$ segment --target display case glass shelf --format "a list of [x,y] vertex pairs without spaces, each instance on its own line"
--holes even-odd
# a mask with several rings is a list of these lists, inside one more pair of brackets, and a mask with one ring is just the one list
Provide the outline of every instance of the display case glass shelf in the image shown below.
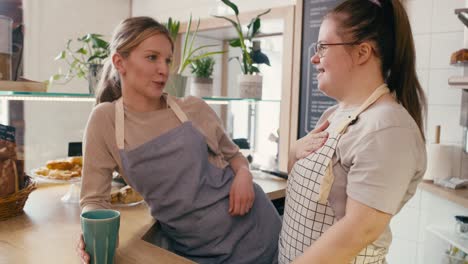
[[[30,92],[8,91],[0,91],[0,99],[14,100],[35,101],[88,101],[92,102],[95,101],[95,97],[93,94],[73,93],[60,93],[38,92]],[[270,99],[239,98],[227,97],[214,96],[212,97],[203,97],[203,99],[209,103],[214,104],[227,104],[232,101],[255,102],[280,102],[280,100]]]
[[30,92],[8,91],[0,91],[0,99],[14,100],[35,101],[94,101],[95,99],[93,94],[69,93],[60,93],[38,92]]

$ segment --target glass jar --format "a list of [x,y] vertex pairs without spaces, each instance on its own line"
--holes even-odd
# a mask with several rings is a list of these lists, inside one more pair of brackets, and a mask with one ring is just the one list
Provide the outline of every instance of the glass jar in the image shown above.
[[12,76],[12,30],[13,20],[9,17],[0,15],[0,80],[11,80]]

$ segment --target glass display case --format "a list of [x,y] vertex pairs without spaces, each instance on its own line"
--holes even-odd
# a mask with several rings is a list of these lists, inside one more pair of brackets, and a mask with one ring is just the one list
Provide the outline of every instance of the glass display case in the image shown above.
[[[23,131],[23,135],[19,135],[18,138],[23,138],[24,146],[18,146],[18,149],[24,149],[24,153],[19,154],[25,161],[25,171],[30,172],[35,169],[44,166],[47,161],[67,157],[70,152],[69,147],[72,142],[81,142],[88,117],[95,103],[95,98],[93,94],[70,93],[55,93],[0,91],[0,98],[3,111],[0,113],[3,117],[0,123],[8,125],[24,126],[17,131]],[[257,99],[213,96],[215,97],[202,97],[215,111],[221,106],[227,108],[229,127],[225,130],[233,138],[246,138],[252,146],[251,150],[255,149],[254,145],[262,145],[277,153],[278,143],[271,139],[269,143],[256,143],[259,133],[256,132],[256,124],[263,122],[256,119],[259,112],[273,113],[271,109],[277,108],[280,101],[272,99],[261,100]],[[8,119],[9,111],[15,111],[15,108],[7,107],[11,101],[23,101],[23,122],[10,123]],[[271,122],[271,118],[265,122]],[[240,124],[235,127],[234,123]]]
[[[275,170],[286,172],[289,149],[292,142],[296,140],[295,127],[296,120],[292,114],[297,106],[293,106],[293,67],[294,22],[295,6],[285,6],[271,9],[269,13],[261,17],[260,33],[251,40],[260,44],[262,53],[268,56],[271,66],[263,64],[257,65],[263,78],[262,91],[262,100],[257,101],[250,99],[234,99],[241,95],[238,80],[241,70],[239,63],[235,58],[240,58],[241,54],[240,49],[229,45],[230,41],[237,39],[238,35],[232,24],[223,19],[214,17],[201,19],[196,36],[195,47],[206,45],[216,45],[211,47],[205,51],[226,51],[222,54],[214,57],[216,61],[213,74],[213,94],[223,98],[230,98],[229,103],[216,107],[218,97],[204,98],[209,103],[214,104],[214,108],[223,121],[225,126],[233,138],[247,138],[250,143],[250,151],[254,157],[253,163]],[[180,27],[179,36],[177,37],[174,61],[180,61],[183,42],[187,33],[188,23],[183,23]],[[267,10],[256,10],[247,12],[239,12],[239,21],[244,31],[247,32],[247,26],[256,15],[263,13]],[[197,27],[192,25],[190,33],[194,32]],[[183,75],[190,76],[190,72],[186,69]],[[229,16],[223,13],[215,15]],[[232,20],[237,21],[235,17],[231,16]],[[222,102],[226,99],[218,99]]]

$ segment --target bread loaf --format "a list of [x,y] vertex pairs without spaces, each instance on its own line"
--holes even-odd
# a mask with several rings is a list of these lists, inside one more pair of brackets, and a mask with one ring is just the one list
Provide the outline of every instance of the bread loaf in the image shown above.
[[14,193],[19,186],[17,180],[16,155],[16,144],[12,142],[0,139],[0,198]]
[[453,64],[464,62],[468,62],[468,49],[462,49],[455,52],[451,55],[451,58],[450,63]]
[[10,159],[5,159],[7,160],[0,161],[0,197],[3,197],[14,193],[15,192],[16,180],[16,165],[14,161]]

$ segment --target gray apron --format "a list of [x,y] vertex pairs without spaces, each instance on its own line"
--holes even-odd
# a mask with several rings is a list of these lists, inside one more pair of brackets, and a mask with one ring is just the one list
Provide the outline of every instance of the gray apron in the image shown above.
[[[327,200],[334,181],[334,177],[332,169],[333,165],[331,161],[341,136],[345,133],[347,127],[365,110],[383,95],[389,93],[388,87],[384,84],[377,88],[369,98],[352,114],[341,124],[334,131],[330,131],[330,136],[322,147],[305,158],[298,161],[294,164],[288,179],[282,229],[279,242],[279,263],[284,264],[289,263],[300,255],[329,228],[338,220],[335,216],[333,205]],[[387,252],[387,248],[376,247],[370,244],[361,251],[350,263],[355,264],[384,264]]]
[[230,216],[228,212],[229,206],[229,194],[234,175],[230,166],[222,169],[211,164],[208,160],[208,147],[204,136],[192,124],[171,96],[164,95],[168,105],[183,124],[131,150],[124,150],[124,110],[122,97],[116,103],[116,138],[125,174],[130,185],[143,196],[150,208],[152,216],[157,219],[164,235],[170,239],[171,250],[180,255],[200,263],[262,263],[269,264],[277,262],[277,243],[281,226],[281,220],[271,202],[259,186],[254,184],[255,200],[251,211],[243,216]]

